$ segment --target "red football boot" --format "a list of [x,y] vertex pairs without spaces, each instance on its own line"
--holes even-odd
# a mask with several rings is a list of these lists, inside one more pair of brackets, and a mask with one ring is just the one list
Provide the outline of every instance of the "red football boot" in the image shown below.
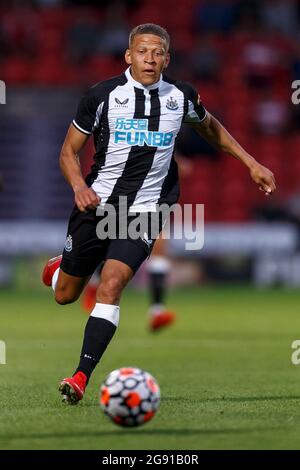
[[42,279],[44,284],[49,287],[52,285],[52,278],[54,273],[59,267],[61,263],[62,258],[62,254],[58,256],[50,259],[47,263],[43,270]]
[[174,312],[163,310],[151,314],[149,325],[151,331],[157,331],[163,328],[172,324],[175,320],[176,316]]
[[59,387],[59,391],[63,396],[63,401],[73,405],[78,403],[83,397],[87,383],[87,378],[84,373],[79,371],[72,377],[63,379]]

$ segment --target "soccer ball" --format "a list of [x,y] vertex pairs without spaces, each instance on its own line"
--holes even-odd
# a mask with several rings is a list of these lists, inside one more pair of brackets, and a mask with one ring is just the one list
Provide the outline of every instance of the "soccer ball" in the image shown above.
[[100,404],[105,414],[115,423],[122,426],[138,426],[152,419],[158,408],[160,400],[160,389],[154,377],[149,373],[138,368],[127,367],[112,371],[108,376],[101,387]]

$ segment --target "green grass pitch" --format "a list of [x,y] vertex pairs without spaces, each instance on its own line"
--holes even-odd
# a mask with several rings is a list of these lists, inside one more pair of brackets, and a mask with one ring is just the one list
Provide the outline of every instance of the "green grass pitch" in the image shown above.
[[[0,291],[0,339],[7,343],[7,365],[0,365],[0,449],[268,449],[300,449],[300,366],[291,364],[291,343],[300,337],[300,292],[277,289],[265,291],[240,286],[212,287],[183,289],[169,293],[169,307],[178,311],[178,321],[173,327],[156,334],[148,332],[146,326],[147,294],[127,289],[121,305],[121,319],[119,329],[93,376],[83,401],[77,406],[70,407],[62,403],[57,390],[60,379],[72,373],[77,363],[86,317],[78,304],[63,307],[55,304],[50,290],[25,290]],[[105,417],[98,404],[100,384],[110,371],[121,366],[135,366],[143,368],[153,374],[160,384],[162,395],[160,410],[151,422],[139,428],[131,429],[118,428]]]

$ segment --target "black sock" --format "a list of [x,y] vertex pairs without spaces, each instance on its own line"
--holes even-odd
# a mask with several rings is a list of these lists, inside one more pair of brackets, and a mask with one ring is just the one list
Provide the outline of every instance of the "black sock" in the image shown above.
[[116,330],[116,326],[111,322],[105,319],[96,317],[90,316],[86,325],[85,329],[82,349],[79,364],[75,372],[81,371],[86,375],[88,381],[94,369],[100,360]]
[[154,304],[163,304],[164,300],[166,287],[165,288],[166,274],[164,273],[159,273],[154,272],[150,273],[150,285],[151,303]]

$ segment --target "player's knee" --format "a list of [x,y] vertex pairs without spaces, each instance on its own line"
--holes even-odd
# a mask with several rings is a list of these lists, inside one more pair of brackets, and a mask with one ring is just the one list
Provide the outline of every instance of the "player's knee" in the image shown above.
[[105,298],[105,300],[112,304],[118,301],[120,298],[122,292],[127,283],[127,279],[117,276],[113,277],[108,278],[110,279],[102,280],[101,282],[98,289],[97,296],[100,296],[100,300],[101,299]]
[[78,295],[74,295],[74,293],[64,289],[56,289],[55,294],[55,300],[58,304],[63,305],[69,304],[74,302],[78,299]]

